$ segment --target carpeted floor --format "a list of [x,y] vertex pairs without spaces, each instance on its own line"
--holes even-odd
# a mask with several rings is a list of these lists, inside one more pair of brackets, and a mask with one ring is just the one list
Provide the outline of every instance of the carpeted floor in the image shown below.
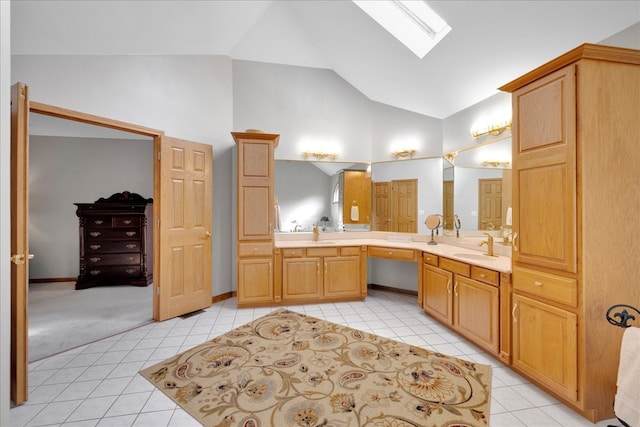
[[321,426],[404,427],[435,427],[450,426],[485,427],[489,425],[490,395],[492,376],[491,366],[463,360],[281,308],[251,322],[141,371],[142,375],[203,425],[213,427],[248,426],[256,427],[277,426],[315,427]]
[[75,282],[56,282],[29,284],[28,320],[29,324],[29,361],[31,362],[138,327],[152,321],[152,285],[145,287],[125,286],[97,287],[81,290],[75,290]]

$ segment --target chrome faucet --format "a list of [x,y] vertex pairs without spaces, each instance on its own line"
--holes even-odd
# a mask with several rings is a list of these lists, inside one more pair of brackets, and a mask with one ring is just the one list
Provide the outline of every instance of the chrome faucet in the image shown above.
[[478,245],[479,246],[487,245],[487,255],[490,256],[494,256],[494,238],[488,233],[483,233],[489,238],[485,241],[479,242]]
[[293,230],[295,232],[299,232],[304,231],[304,227],[301,225],[299,224],[295,226]]

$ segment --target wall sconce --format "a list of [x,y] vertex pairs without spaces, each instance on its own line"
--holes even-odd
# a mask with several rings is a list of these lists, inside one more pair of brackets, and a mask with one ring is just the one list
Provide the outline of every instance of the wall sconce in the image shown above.
[[305,159],[314,158],[317,160],[330,159],[334,160],[338,157],[337,153],[314,152],[308,151],[306,151],[302,153]]
[[474,138],[478,138],[484,135],[490,135],[495,136],[501,134],[508,129],[511,129],[512,122],[513,121],[509,120],[504,122],[495,124],[491,124],[481,128],[471,128],[471,134]]
[[508,161],[499,161],[495,160],[493,161],[485,160],[484,162],[483,160],[483,165],[486,166],[498,167],[499,166],[507,166],[511,163]]
[[457,156],[459,153],[456,151],[448,153],[446,153],[443,157],[452,165],[454,165],[455,160]]
[[402,158],[404,158],[402,159],[414,157],[413,156],[417,150],[413,149],[405,149],[397,151],[392,151],[392,155],[397,159]]

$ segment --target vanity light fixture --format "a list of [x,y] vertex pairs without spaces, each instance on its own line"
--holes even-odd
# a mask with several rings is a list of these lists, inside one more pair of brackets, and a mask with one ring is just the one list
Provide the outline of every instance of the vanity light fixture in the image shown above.
[[305,159],[314,158],[317,160],[330,159],[335,160],[338,156],[338,154],[336,153],[317,152],[306,151],[302,153],[305,158]]
[[471,135],[476,139],[482,136],[487,135],[497,136],[509,129],[511,129],[512,123],[511,119],[501,123],[490,124],[480,128],[475,128],[475,127],[471,129]]
[[397,159],[402,158],[404,159],[413,157],[413,156],[417,150],[413,149],[404,149],[402,150],[396,151],[392,151],[392,155]]
[[511,163],[508,161],[501,161],[493,160],[495,161],[486,160],[484,162],[483,160],[483,165],[486,166],[498,167],[499,166],[507,166]]

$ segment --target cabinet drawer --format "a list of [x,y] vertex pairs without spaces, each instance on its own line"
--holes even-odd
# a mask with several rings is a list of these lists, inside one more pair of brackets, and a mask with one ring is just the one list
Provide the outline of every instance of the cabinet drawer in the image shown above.
[[[271,256],[273,251],[272,242],[256,242],[250,243],[244,242],[238,244],[238,256],[242,257],[257,256]],[[288,248],[285,252],[289,252]]]
[[308,248],[306,249],[308,257],[312,257],[333,256],[339,256],[339,247],[318,247],[316,248]]
[[516,291],[523,291],[535,295],[560,303],[576,307],[577,305],[577,280],[519,267],[514,267],[512,276],[513,286]]
[[439,256],[428,253],[423,253],[423,263],[437,267],[438,266]]
[[369,246],[368,251],[368,257],[374,257],[406,261],[415,261],[416,259],[415,251],[410,249],[402,249],[386,247]]
[[457,261],[442,257],[439,261],[439,266],[443,269],[466,277],[470,277],[470,265],[462,262]]
[[140,252],[136,253],[108,254],[92,254],[84,258],[87,267],[97,265],[105,266],[108,265],[132,265],[139,264],[141,260]]
[[127,240],[133,239],[140,238],[141,234],[141,230],[138,228],[95,228],[87,228],[85,232],[87,240],[98,239],[129,239]]
[[340,255],[342,256],[359,255],[360,253],[360,248],[358,247],[341,247],[340,250]]
[[281,250],[282,254],[284,258],[299,257],[304,257],[305,253],[305,252],[304,248],[287,248]]
[[112,227],[112,216],[87,216],[85,219],[85,226],[90,228],[101,227]]
[[482,282],[496,286],[499,286],[499,278],[500,276],[498,272],[484,268],[472,265],[471,268],[471,278]]
[[112,253],[133,252],[141,250],[141,246],[140,242],[136,241],[95,241],[93,242],[88,242],[85,247],[85,253],[89,254]]

